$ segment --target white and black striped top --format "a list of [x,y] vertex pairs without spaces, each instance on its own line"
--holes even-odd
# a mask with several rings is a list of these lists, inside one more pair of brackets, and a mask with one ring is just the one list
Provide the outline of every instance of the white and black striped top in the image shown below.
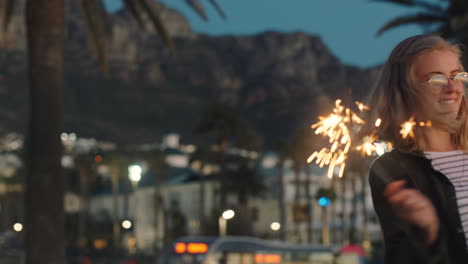
[[451,182],[454,185],[456,194],[458,207],[463,229],[465,234],[465,238],[468,246],[468,154],[460,150],[454,150],[456,151],[440,152],[425,152],[426,156],[431,160],[433,168],[444,174]]

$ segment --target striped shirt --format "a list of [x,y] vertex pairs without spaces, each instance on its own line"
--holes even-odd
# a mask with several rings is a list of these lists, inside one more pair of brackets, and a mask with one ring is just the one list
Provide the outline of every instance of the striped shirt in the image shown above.
[[456,151],[438,152],[425,152],[426,155],[431,161],[433,168],[444,174],[448,178],[455,188],[457,203],[467,245],[468,245],[468,154],[460,150],[454,150]]

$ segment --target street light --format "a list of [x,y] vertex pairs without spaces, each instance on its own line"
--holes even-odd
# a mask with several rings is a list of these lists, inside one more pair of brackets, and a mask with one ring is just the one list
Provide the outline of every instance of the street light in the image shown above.
[[227,220],[228,220],[234,217],[235,214],[234,211],[229,209],[229,210],[224,211],[218,220],[219,224],[219,233],[220,237],[225,236],[226,236],[227,230]]
[[141,174],[142,170],[141,166],[137,165],[130,165],[128,168],[128,172],[129,172],[128,176],[132,183],[134,188],[137,187],[138,183],[139,182],[141,178]]
[[13,226],[14,231],[19,232],[21,232],[23,229],[23,225],[20,223],[15,223]]
[[271,223],[270,227],[273,231],[277,231],[281,228],[281,224],[277,222],[272,222],[274,223]]
[[130,229],[132,226],[132,222],[129,220],[124,220],[122,223],[122,227],[125,229]]

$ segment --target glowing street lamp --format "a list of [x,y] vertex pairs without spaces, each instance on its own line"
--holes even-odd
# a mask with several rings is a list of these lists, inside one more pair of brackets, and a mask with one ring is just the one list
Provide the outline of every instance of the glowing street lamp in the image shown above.
[[281,226],[281,224],[277,222],[272,222],[274,223],[271,223],[270,227],[273,231],[277,231],[280,230]]
[[234,211],[229,209],[229,210],[224,211],[218,220],[219,226],[219,237],[226,236],[227,230],[227,220],[228,220],[234,217],[235,213]]
[[142,170],[141,166],[137,165],[130,165],[128,168],[128,172],[129,172],[128,176],[134,187],[137,187],[139,180],[140,182]]
[[125,220],[123,221],[122,222],[122,226],[123,228],[128,230],[129,229],[132,227],[132,222],[129,220]]
[[15,223],[13,226],[14,231],[19,232],[21,232],[23,229],[23,225],[20,223]]

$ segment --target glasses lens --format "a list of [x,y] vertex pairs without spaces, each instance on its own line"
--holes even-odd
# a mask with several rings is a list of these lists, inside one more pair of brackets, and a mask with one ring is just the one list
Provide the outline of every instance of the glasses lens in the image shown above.
[[464,83],[465,84],[467,84],[468,82],[468,73],[466,72],[462,72],[458,74],[453,77],[453,80],[456,81],[460,81]]
[[428,81],[427,82],[428,84],[436,86],[447,85],[448,81],[447,77],[443,75],[435,75],[431,77],[430,77]]

